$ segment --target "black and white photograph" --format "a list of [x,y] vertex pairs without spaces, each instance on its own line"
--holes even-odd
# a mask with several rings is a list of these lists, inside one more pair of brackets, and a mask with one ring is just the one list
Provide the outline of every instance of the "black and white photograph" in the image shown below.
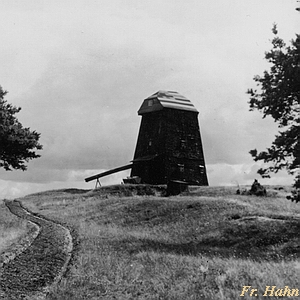
[[300,1],[294,0],[151,0],[0,0],[0,300],[77,300],[116,299],[159,300],[300,299]]

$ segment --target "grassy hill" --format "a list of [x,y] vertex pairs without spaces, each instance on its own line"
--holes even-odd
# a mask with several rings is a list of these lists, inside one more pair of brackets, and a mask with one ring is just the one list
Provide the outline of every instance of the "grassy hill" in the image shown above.
[[[51,191],[30,195],[20,199],[24,206],[35,212],[71,225],[78,233],[79,243],[76,247],[76,255],[67,275],[49,295],[47,299],[175,299],[241,299],[240,295],[244,286],[251,286],[259,290],[256,299],[274,299],[274,297],[262,297],[267,286],[299,288],[300,264],[300,206],[285,199],[288,188],[268,187],[268,197],[235,195],[236,188],[224,187],[193,187],[184,195],[168,197],[161,197],[164,187],[152,188],[148,186],[117,185],[91,191],[72,189]],[[254,299],[247,294],[242,299]]]

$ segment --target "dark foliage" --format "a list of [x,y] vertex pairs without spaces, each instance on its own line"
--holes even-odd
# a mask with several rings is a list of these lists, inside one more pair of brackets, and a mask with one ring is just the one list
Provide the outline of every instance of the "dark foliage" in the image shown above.
[[38,142],[41,135],[35,131],[31,131],[30,128],[24,128],[15,116],[21,109],[20,107],[16,107],[8,103],[4,98],[8,91],[4,91],[0,85],[0,166],[7,170],[17,169],[26,170],[27,168],[26,164],[29,160],[40,157],[35,151],[42,149],[42,145]]
[[291,45],[287,46],[283,40],[277,36],[277,29],[275,24],[272,30],[275,36],[272,41],[273,48],[268,52],[265,53],[265,59],[272,65],[269,71],[265,71],[262,77],[256,75],[253,80],[257,83],[258,89],[250,89],[246,92],[250,95],[250,111],[257,109],[263,113],[263,118],[270,116],[278,123],[280,130],[278,135],[276,135],[271,147],[265,151],[259,152],[255,149],[250,151],[255,161],[261,160],[266,163],[270,163],[268,167],[259,169],[258,172],[263,177],[270,177],[270,173],[285,169],[291,174],[295,175],[295,187],[300,188],[300,177],[299,173],[300,163],[300,35],[296,35],[296,39],[291,41]]

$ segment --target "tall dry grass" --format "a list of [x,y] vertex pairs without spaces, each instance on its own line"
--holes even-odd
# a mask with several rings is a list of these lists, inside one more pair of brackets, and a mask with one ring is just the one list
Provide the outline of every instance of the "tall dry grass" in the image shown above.
[[[9,212],[9,211],[3,202],[0,202],[0,255],[2,254],[10,247],[14,244],[18,242],[21,237],[23,236],[30,230],[31,226],[26,222],[15,216]],[[0,261],[1,263],[1,258]]]

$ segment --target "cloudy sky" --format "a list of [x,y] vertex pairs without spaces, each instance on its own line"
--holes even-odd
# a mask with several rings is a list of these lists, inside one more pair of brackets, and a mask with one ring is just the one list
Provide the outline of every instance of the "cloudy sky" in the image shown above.
[[[42,152],[40,158],[30,162],[26,172],[18,171],[6,172],[0,169],[0,198],[12,198],[39,191],[60,188],[93,188],[95,183],[84,183],[85,177],[126,164],[133,158],[140,122],[137,112],[144,99],[159,90],[174,90],[189,98],[198,109],[201,132],[210,185],[248,184],[259,177],[256,172],[260,165],[253,161],[248,152],[252,149],[264,150],[272,141],[277,128],[272,119],[263,119],[259,112],[249,112],[247,89],[256,86],[252,78],[269,67],[264,58],[264,52],[271,48],[272,24],[277,23],[280,37],[289,42],[299,32],[300,14],[295,9],[300,4],[295,0],[214,0],[69,0],[0,0],[0,85],[9,92],[6,97],[9,103],[22,107],[22,111],[16,116],[23,125],[41,133]],[[283,172],[269,180],[260,180],[266,184],[291,184],[292,178]],[[103,184],[120,183],[130,172],[126,171],[102,179]]]

